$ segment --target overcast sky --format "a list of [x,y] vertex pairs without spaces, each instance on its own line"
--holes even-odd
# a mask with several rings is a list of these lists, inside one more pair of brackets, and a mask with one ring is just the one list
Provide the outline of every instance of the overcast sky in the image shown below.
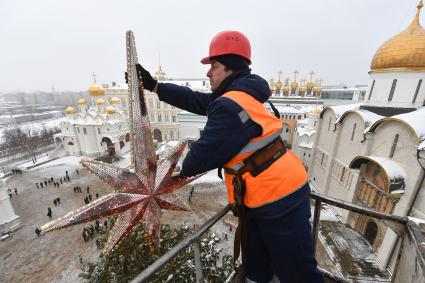
[[[153,73],[158,69],[160,52],[162,69],[172,78],[203,78],[209,68],[198,61],[207,55],[210,40],[219,31],[233,29],[242,31],[250,39],[252,47],[252,71],[268,79],[276,77],[279,70],[283,71],[282,79],[288,77],[293,78],[293,72],[296,68],[300,73],[297,78],[308,78],[308,74],[312,69],[323,80],[323,84],[367,84],[369,67],[373,54],[385,40],[405,29],[415,15],[418,0],[286,0],[264,1],[244,0],[216,0],[212,1],[188,0],[115,1],[109,0],[75,0],[71,1],[45,0],[0,0],[0,92],[20,90],[25,91],[41,90],[50,91],[52,85],[58,90],[86,90],[92,83],[91,73],[96,73],[98,83],[122,82],[126,66],[125,47],[125,31],[134,30],[139,58],[142,64]],[[424,26],[423,13],[421,17]]]

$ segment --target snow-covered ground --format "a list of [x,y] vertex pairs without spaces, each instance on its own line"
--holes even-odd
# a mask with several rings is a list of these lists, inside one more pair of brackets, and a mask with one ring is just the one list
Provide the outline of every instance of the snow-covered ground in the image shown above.
[[[78,276],[79,272],[78,255],[82,255],[84,260],[93,261],[99,254],[94,241],[84,242],[81,236],[83,224],[52,232],[40,237],[35,236],[34,229],[46,223],[48,219],[46,215],[48,206],[52,207],[54,219],[84,205],[83,198],[87,195],[85,187],[89,186],[91,195],[98,193],[102,196],[113,191],[96,177],[81,168],[80,157],[63,157],[25,171],[22,175],[13,175],[3,180],[0,189],[5,190],[9,187],[17,187],[19,194],[12,197],[11,202],[23,225],[12,237],[0,243],[0,266],[1,282],[83,282]],[[381,282],[385,282],[385,274],[379,273],[374,263],[375,257],[368,243],[357,233],[340,222],[331,207],[324,205],[322,210],[317,257],[320,266],[331,272],[359,282],[364,281],[363,274],[371,274]],[[176,199],[188,211],[162,211],[161,222],[170,224],[175,227],[184,224],[199,227],[227,205],[227,190],[222,180],[217,177],[217,171],[213,170],[174,193]],[[218,247],[228,254],[232,254],[233,246],[233,237],[238,220],[229,212],[212,227],[211,231],[222,239]],[[52,177],[56,180],[65,175],[65,170],[70,172],[71,182],[61,184],[59,189],[52,186],[37,190],[35,184]],[[61,198],[61,205],[55,207],[52,202],[57,197]],[[82,186],[82,193],[73,192],[73,186]],[[129,163],[129,154],[118,162]],[[193,196],[189,202],[190,190],[194,188]],[[79,170],[78,176],[75,169]]]
[[[71,227],[49,233],[39,238],[34,232],[35,228],[48,222],[47,207],[51,207],[53,211],[53,219],[62,216],[68,212],[84,205],[83,199],[87,195],[85,187],[90,186],[90,192],[93,196],[98,193],[102,196],[113,191],[95,176],[82,169],[80,162],[81,157],[66,156],[24,171],[23,175],[13,175],[2,180],[0,190],[6,190],[10,187],[18,189],[19,194],[10,198],[16,214],[20,216],[20,220],[23,224],[19,230],[8,239],[0,243],[0,266],[1,282],[84,282],[77,276],[80,272],[77,256],[82,254],[84,261],[93,261],[99,254],[94,241],[84,242],[81,235],[84,224]],[[179,202],[185,207],[188,211],[171,211],[163,210],[161,222],[176,226],[186,224],[198,227],[219,211],[224,208],[227,203],[227,196],[223,182],[216,182],[210,183],[210,173],[198,179],[196,183],[190,184],[174,193]],[[233,243],[233,234],[235,230],[236,219],[229,213],[210,230],[223,240],[219,245],[225,252],[231,254]],[[36,189],[35,182],[40,182],[52,177],[57,180],[65,175],[65,171],[69,171],[71,182],[61,184],[58,189],[51,185],[42,189]],[[61,197],[61,206],[54,206],[52,200]],[[82,193],[74,193],[73,186],[82,186]],[[192,185],[195,191],[189,203],[188,199]],[[119,162],[129,163],[129,154]],[[23,165],[32,165],[31,161]],[[228,240],[224,240],[226,233]],[[78,176],[75,169],[79,170]]]

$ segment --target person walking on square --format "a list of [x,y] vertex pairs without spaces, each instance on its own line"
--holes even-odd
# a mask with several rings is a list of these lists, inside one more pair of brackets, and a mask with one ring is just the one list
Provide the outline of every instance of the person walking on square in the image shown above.
[[48,207],[48,211],[47,215],[49,218],[50,220],[52,217],[52,212],[51,207]]

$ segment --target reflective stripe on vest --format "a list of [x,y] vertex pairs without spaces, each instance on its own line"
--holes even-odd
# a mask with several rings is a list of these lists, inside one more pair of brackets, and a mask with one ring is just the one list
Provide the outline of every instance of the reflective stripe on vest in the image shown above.
[[[248,171],[242,176],[246,184],[246,192],[244,202],[248,207],[258,207],[275,201],[290,194],[303,186],[307,180],[307,175],[304,166],[298,157],[292,151],[288,150],[285,154],[264,171],[254,178]],[[243,110],[238,114],[243,124],[250,119],[262,127],[262,135],[258,137],[251,139],[247,145],[234,157],[223,167],[237,170],[243,165],[243,161],[257,150],[265,146],[282,133],[282,122],[268,111],[265,105],[246,93],[238,91],[231,91],[223,95],[238,104]],[[234,203],[234,198],[232,180],[232,175],[225,173],[225,180],[228,193],[228,198],[230,203]]]

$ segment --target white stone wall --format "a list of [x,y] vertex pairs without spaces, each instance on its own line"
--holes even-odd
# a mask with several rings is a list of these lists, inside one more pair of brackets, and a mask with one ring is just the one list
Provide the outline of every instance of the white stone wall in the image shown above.
[[[373,71],[370,75],[369,87],[366,96],[366,102],[368,100],[373,81],[375,81],[372,94],[369,102],[375,105],[399,107],[420,107],[424,105],[425,97],[425,72],[389,72],[373,73]],[[393,96],[392,101],[388,103],[388,100],[392,84],[394,79],[397,79],[395,90]],[[412,102],[418,83],[421,78],[423,80],[415,103]]]
[[293,144],[294,142],[293,137],[295,136],[292,129],[291,128],[288,124],[283,124],[282,132],[281,136],[283,140],[286,140],[289,144]]
[[[367,135],[367,139],[362,143],[365,128],[363,120],[356,112],[347,114],[341,124],[337,126],[337,130],[333,132],[335,117],[334,113],[329,109],[323,113],[316,139],[313,154],[312,168],[309,172],[309,177],[319,191],[333,197],[352,202],[354,198],[354,193],[360,178],[358,170],[349,170],[349,165],[355,156],[378,156],[388,158],[392,160],[402,167],[407,174],[405,194],[401,197],[394,210],[393,214],[405,216],[407,214],[422,178],[422,169],[416,159],[417,135],[410,127],[402,122],[394,120],[388,120],[380,124],[372,133]],[[378,263],[381,268],[385,268],[388,262],[391,250],[395,242],[395,234],[391,229],[387,229],[382,243],[378,250]],[[418,216],[425,215],[425,194],[423,189],[415,201],[414,214]],[[400,134],[393,157],[389,158],[396,134]],[[338,209],[343,221],[347,221],[348,211]],[[354,123],[356,123],[356,130],[351,141]],[[331,123],[329,128],[329,118]]]
[[180,132],[180,139],[198,139],[200,136],[200,134],[204,127],[206,123],[207,119],[205,116],[202,116],[186,112],[182,112],[177,115],[178,122],[180,126],[179,128]]
[[308,170],[311,166],[312,158],[312,149],[314,142],[314,135],[310,136],[306,135],[306,134],[300,137],[297,133],[295,136],[294,134],[294,140],[292,148],[293,152],[298,155],[298,156],[302,161],[304,165]]
[[[376,129],[371,141],[373,144],[369,155],[374,155],[389,158],[395,135],[399,134],[398,140],[394,155],[391,159],[399,164],[403,168],[407,175],[405,193],[397,204],[393,213],[397,215],[406,215],[414,196],[415,191],[419,185],[422,170],[416,158],[417,138],[414,132],[404,124],[397,121],[388,121],[383,123]],[[425,201],[419,211],[425,212]]]

